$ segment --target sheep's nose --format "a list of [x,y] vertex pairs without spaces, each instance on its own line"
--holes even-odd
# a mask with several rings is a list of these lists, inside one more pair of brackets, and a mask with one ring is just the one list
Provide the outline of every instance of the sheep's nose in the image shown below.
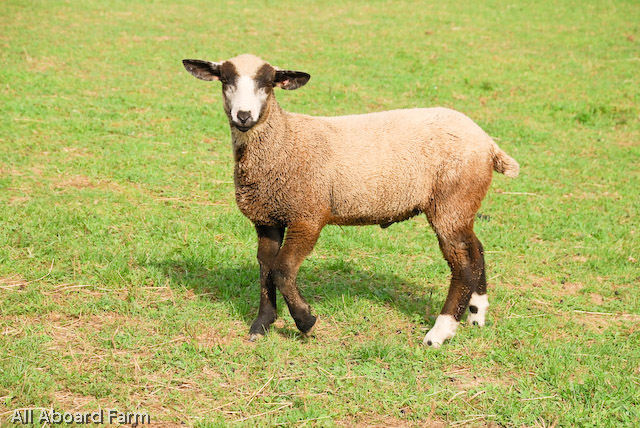
[[245,124],[251,117],[251,113],[248,111],[238,111],[237,113],[237,117],[239,121],[243,124]]

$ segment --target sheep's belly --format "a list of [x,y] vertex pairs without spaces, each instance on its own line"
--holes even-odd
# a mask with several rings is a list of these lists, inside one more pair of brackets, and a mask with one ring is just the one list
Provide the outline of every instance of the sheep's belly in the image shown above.
[[419,214],[423,211],[417,207],[393,213],[378,214],[376,215],[363,213],[358,215],[332,215],[329,220],[328,224],[339,225],[379,225],[384,228],[389,226],[394,223],[404,221]]
[[418,185],[408,185],[393,189],[379,188],[370,188],[366,191],[348,191],[353,189],[342,189],[333,192],[331,204],[331,217],[329,221],[331,224],[348,225],[355,225],[378,224],[387,226],[393,223],[405,220],[421,213],[425,206],[426,192]]

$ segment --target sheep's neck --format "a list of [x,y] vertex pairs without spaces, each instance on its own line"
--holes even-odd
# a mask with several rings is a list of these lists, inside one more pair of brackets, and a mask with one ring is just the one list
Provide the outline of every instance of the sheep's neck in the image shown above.
[[279,105],[272,94],[269,98],[261,119],[250,131],[244,133],[232,127],[232,139],[234,152],[234,156],[236,163],[241,163],[255,161],[262,161],[267,162],[287,148],[283,147],[287,144],[286,131],[286,113]]
[[269,188],[275,185],[283,171],[289,168],[293,142],[287,132],[288,124],[288,113],[281,109],[273,96],[271,96],[265,109],[261,120],[250,131],[243,133],[232,127],[232,135],[235,163],[234,174],[236,186],[236,193],[242,194],[256,192],[260,194],[264,193],[259,187],[264,184]]

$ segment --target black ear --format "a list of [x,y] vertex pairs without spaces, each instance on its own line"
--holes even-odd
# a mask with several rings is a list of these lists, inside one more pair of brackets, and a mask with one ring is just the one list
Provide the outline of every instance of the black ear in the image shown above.
[[274,85],[283,89],[288,90],[293,90],[303,86],[308,82],[311,76],[307,73],[299,71],[286,70],[282,70],[276,69],[276,72],[274,81]]
[[220,67],[221,63],[199,60],[189,59],[185,59],[182,61],[186,70],[190,72],[194,76],[199,79],[207,81],[220,80]]

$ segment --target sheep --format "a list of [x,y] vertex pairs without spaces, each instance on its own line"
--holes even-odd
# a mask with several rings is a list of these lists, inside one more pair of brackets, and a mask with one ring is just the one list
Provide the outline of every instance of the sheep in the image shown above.
[[185,59],[182,65],[194,76],[205,81],[221,81],[224,110],[229,120],[235,164],[234,171],[235,195],[239,210],[254,223],[258,239],[257,257],[260,268],[260,301],[258,313],[249,330],[249,341],[263,337],[276,319],[276,289],[281,292],[297,327],[305,337],[317,326],[317,318],[299,291],[296,280],[300,265],[312,250],[324,225],[379,225],[385,227],[424,213],[437,236],[440,248],[451,270],[450,288],[442,310],[422,343],[437,348],[454,335],[464,313],[469,308],[468,322],[483,327],[488,306],[483,246],[473,231],[474,218],[489,187],[493,170],[515,178],[519,171],[519,164],[504,152],[480,127],[464,114],[445,108],[422,108],[333,117],[317,117],[284,111],[276,101],[274,89],[294,90],[306,84],[311,76],[305,72],[280,69],[253,55],[244,54],[222,62]]

